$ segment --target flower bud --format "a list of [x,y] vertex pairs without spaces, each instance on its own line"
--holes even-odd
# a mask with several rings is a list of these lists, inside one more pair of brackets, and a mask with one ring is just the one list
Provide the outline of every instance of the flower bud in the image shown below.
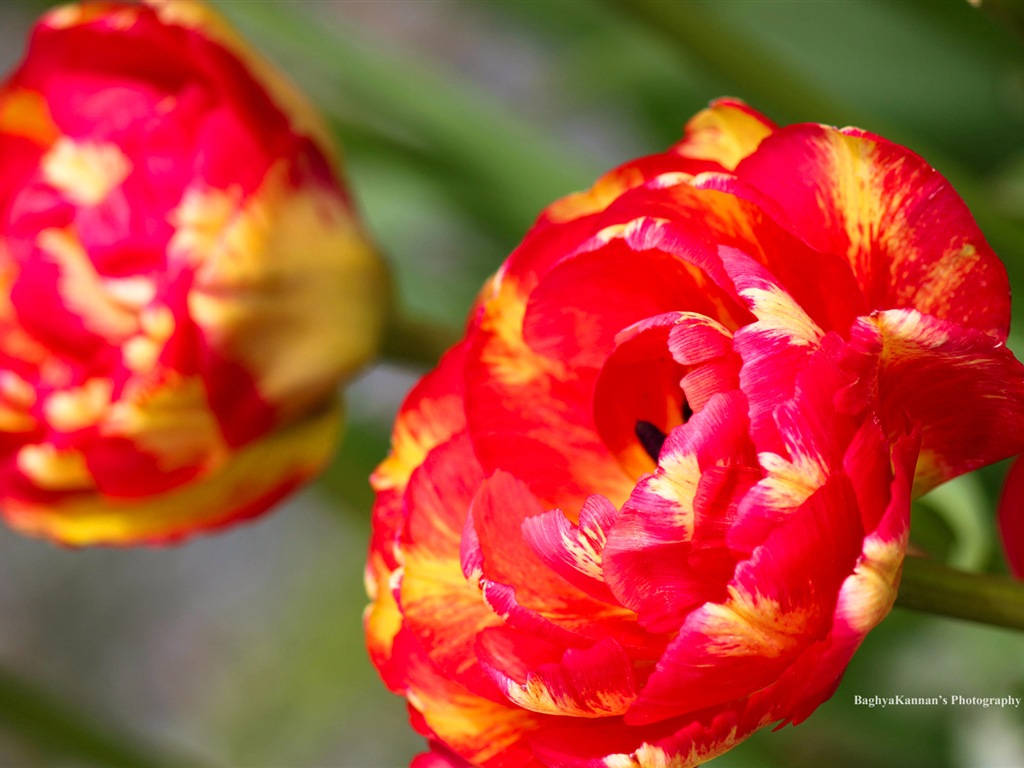
[[316,113],[280,75],[248,49],[224,21],[198,3],[173,1],[144,4],[90,3],[56,8],[35,27],[24,60],[0,91],[0,508],[13,527],[69,544],[161,543],[260,514],[323,467],[334,444],[340,415],[336,392],[375,352],[387,299],[387,273],[356,221],[348,195],[333,170],[338,159]]

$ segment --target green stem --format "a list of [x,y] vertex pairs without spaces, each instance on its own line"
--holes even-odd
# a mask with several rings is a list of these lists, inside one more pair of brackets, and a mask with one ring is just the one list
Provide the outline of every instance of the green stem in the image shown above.
[[442,354],[458,341],[459,335],[451,328],[423,318],[411,318],[396,312],[385,329],[381,350],[382,356],[390,361],[422,368],[430,368],[436,365]]
[[901,584],[895,604],[905,608],[997,626],[1024,630],[1024,582],[1003,577],[959,571],[927,558],[907,557],[904,563]]
[[115,768],[157,768],[175,766],[197,765],[198,761],[186,759],[179,755],[169,756],[142,743],[134,736],[121,732],[92,715],[77,711],[54,695],[38,689],[35,685],[16,676],[5,670],[0,670],[0,730],[47,755],[71,760],[75,765],[91,765]]

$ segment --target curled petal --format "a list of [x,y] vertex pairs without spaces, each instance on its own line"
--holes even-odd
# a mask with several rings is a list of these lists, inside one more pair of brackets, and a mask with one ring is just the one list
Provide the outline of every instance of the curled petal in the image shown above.
[[892,439],[906,431],[906,424],[921,425],[921,455],[915,479],[915,496],[955,476],[1024,451],[1024,368],[1004,346],[989,335],[911,310],[887,310],[859,320],[851,330],[850,352],[844,365],[859,379],[838,401],[843,408],[864,409],[880,401],[882,424]]
[[689,120],[686,126],[686,134],[683,140],[673,146],[672,151],[688,158],[716,163],[725,170],[733,170],[739,162],[754,152],[763,139],[778,128],[773,122],[738,99],[721,98],[712,102],[710,106]]
[[490,630],[480,636],[478,651],[483,664],[499,688],[511,702],[528,710],[544,714],[590,718],[607,717],[624,713],[636,696],[632,660],[614,640],[604,639],[587,648],[570,648],[560,652],[554,649],[538,654],[535,641],[528,637],[517,638],[515,634],[507,631]]
[[756,152],[738,166],[735,174],[777,204],[786,218],[779,222],[818,251],[846,255],[870,308],[910,308],[1004,339],[1008,330],[1009,290],[1006,271],[985,240],[967,208],[948,182],[921,157],[876,135],[850,128],[839,130],[825,126],[805,124],[780,129],[765,140]]
[[728,589],[728,600],[707,604],[690,614],[627,715],[627,722],[646,723],[719,704],[750,694],[771,683],[815,640],[824,638],[841,581],[851,572],[858,553],[854,548],[862,537],[854,494],[841,476],[828,482],[766,540],[750,559],[740,564]]
[[756,480],[754,456],[747,432],[746,401],[739,391],[716,395],[688,423],[675,429],[665,443],[657,470],[640,482],[610,531],[604,553],[605,579],[618,600],[639,614],[640,621],[652,632],[673,630],[696,605],[723,597],[725,584],[737,560],[724,545],[721,528],[728,526],[728,511]]
[[396,642],[396,655],[402,657],[408,683],[408,697],[422,728],[472,764],[484,768],[514,768],[536,765],[523,736],[538,728],[540,721],[538,716],[523,709],[477,696],[445,676],[429,661],[411,638],[403,632]]
[[525,538],[523,532],[525,520],[541,514],[541,507],[525,485],[506,473],[498,472],[483,482],[473,502],[462,544],[463,569],[468,578],[479,582],[486,600],[510,625],[568,647],[591,646],[593,638],[612,637],[628,647],[647,647],[652,643],[637,626],[634,617],[628,610],[593,597],[547,567]]
[[596,495],[587,499],[580,513],[578,524],[574,524],[559,510],[554,510],[526,519],[523,523],[523,534],[526,541],[547,566],[578,588],[596,598],[610,603],[614,600],[605,583],[603,572],[603,557],[608,531],[611,527],[617,514],[615,507],[604,497]]

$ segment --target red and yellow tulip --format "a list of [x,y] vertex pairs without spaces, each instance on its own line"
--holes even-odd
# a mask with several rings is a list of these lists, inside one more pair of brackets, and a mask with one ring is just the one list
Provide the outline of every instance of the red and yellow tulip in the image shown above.
[[25,59],[0,90],[0,508],[11,526],[69,544],[162,542],[259,514],[324,466],[333,446],[339,415],[335,389],[374,354],[387,298],[387,274],[355,220],[347,194],[332,169],[337,158],[317,115],[279,74],[251,52],[224,22],[198,3],[174,1],[143,4],[89,3],[53,9],[35,27]]
[[1009,319],[1008,276],[946,179],[911,151],[864,131],[803,123],[781,128],[739,101],[721,100],[691,120],[681,141],[666,152],[627,163],[600,179],[592,189],[552,204],[478,297],[464,338],[410,394],[396,420],[391,453],[372,478],[377,494],[367,576],[372,602],[365,619],[370,654],[388,686],[408,700],[413,724],[432,746],[418,766],[666,768],[700,765],[770,723],[800,723],[833,693],[854,651],[893,606],[907,544],[911,498],[944,481],[1024,448],[1024,369],[1004,347]]

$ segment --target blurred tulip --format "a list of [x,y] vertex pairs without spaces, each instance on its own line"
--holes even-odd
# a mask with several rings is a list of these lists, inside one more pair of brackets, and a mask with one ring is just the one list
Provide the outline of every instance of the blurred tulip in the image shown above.
[[220,18],[198,3],[171,0],[140,5],[89,3],[58,8],[45,15],[32,34],[25,59],[0,90],[0,506],[12,527],[69,544],[161,543],[260,514],[323,467],[333,447],[340,418],[336,389],[374,355],[388,299],[387,273],[354,217],[351,202],[333,170],[338,160],[317,114],[277,72],[253,53]]
[[894,603],[908,539],[911,497],[945,480],[1021,450],[1024,439],[1024,369],[1004,347],[1010,308],[1007,275],[954,190],[933,168],[910,151],[864,131],[805,124],[779,128],[743,103],[724,99],[690,120],[683,140],[667,152],[630,162],[601,178],[592,189],[553,203],[481,293],[464,338],[412,392],[397,416],[391,453],[373,476],[377,498],[367,578],[373,602],[365,617],[369,650],[388,686],[408,699],[413,723],[432,746],[423,766],[698,766],[770,723],[800,723],[833,694],[852,655]]

